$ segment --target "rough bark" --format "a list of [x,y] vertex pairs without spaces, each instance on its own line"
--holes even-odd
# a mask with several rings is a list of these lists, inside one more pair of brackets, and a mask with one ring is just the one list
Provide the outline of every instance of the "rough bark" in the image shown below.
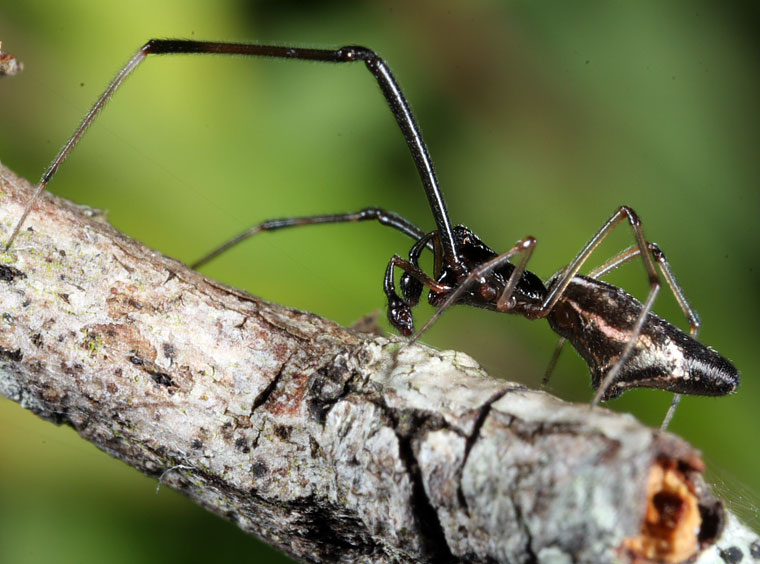
[[[46,194],[39,202],[11,251],[0,255],[0,393],[46,419],[71,426],[103,450],[178,490],[249,532],[304,562],[610,562],[681,561],[699,555],[699,562],[727,562],[739,554],[760,558],[758,538],[727,514],[702,481],[700,454],[676,436],[644,427],[632,417],[563,402],[547,394],[488,377],[470,357],[353,332],[314,315],[275,305],[204,277],[115,231],[96,213]],[[27,183],[0,166],[0,242],[6,239],[31,189]]]

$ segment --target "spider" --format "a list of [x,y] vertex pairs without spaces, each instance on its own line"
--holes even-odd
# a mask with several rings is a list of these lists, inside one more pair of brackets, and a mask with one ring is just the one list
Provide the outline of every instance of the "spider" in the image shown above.
[[[366,208],[357,212],[270,220],[258,224],[237,235],[192,265],[195,269],[247,238],[260,232],[307,225],[374,220],[400,231],[414,240],[407,259],[395,254],[388,263],[383,285],[388,301],[388,320],[399,333],[416,341],[445,310],[454,305],[463,304],[534,319],[545,318],[560,339],[544,379],[546,383],[564,343],[568,340],[589,366],[595,395],[591,404],[615,398],[631,388],[644,387],[664,389],[676,393],[661,427],[667,427],[682,394],[719,396],[733,392],[739,384],[739,372],[726,358],[696,340],[700,320],[687,301],[661,248],[645,239],[639,217],[630,207],[620,206],[569,264],[544,281],[526,267],[538,241],[532,237],[524,237],[503,254],[492,250],[468,227],[451,223],[429,152],[408,104],[387,63],[370,49],[358,46],[324,49],[172,39],[153,39],[144,44],[113,79],[43,175],[5,246],[7,252],[38,196],[121,84],[149,54],[223,54],[342,63],[362,62],[373,75],[406,140],[430,206],[436,228],[427,232],[397,214],[380,208]],[[623,290],[599,278],[638,256],[644,263],[650,290],[643,304]],[[616,226],[627,223],[631,228],[636,243],[584,277],[578,273],[591,254]],[[691,325],[689,335],[650,311],[661,288],[661,274]],[[418,304],[424,289],[428,289],[428,302],[439,309],[415,335],[412,308]],[[425,273],[418,261],[425,250],[434,254],[433,274]],[[399,290],[396,286],[396,269],[400,269]]]

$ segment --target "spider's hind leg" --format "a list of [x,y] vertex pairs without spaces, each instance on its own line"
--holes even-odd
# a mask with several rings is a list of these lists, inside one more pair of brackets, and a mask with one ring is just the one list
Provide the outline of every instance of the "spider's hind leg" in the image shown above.
[[[689,325],[689,333],[691,337],[697,339],[701,323],[697,313],[686,298],[682,288],[678,283],[675,277],[665,254],[656,243],[647,242],[647,248],[653,258],[657,263],[666,282],[684,314]],[[598,279],[627,262],[639,256],[641,252],[638,246],[632,246],[612,258],[589,274],[590,277]],[[676,393],[673,397],[672,401],[660,427],[662,430],[666,430],[673,417],[682,396]]]
[[540,316],[545,317],[549,316],[582,266],[601,243],[612,231],[617,226],[626,220],[631,228],[646,269],[650,290],[639,315],[631,329],[631,338],[626,345],[615,364],[605,375],[599,384],[591,405],[597,405],[609,387],[614,381],[631,353],[654,301],[659,293],[661,283],[641,227],[641,222],[637,214],[630,208],[626,206],[620,206],[588,242],[569,265],[564,269],[562,275],[553,285],[542,305]]

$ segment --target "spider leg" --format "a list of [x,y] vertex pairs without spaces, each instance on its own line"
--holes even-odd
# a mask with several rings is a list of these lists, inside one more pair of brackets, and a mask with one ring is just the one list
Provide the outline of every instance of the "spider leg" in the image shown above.
[[[264,231],[273,231],[286,228],[312,225],[376,220],[382,224],[391,227],[416,240],[422,240],[425,236],[425,232],[398,214],[378,208],[364,208],[358,212],[339,214],[330,214],[268,220],[255,225],[242,232],[224,243],[193,263],[191,267],[196,269],[204,265],[246,239]],[[426,240],[424,245],[432,249],[433,245]]]
[[[696,311],[686,298],[682,288],[677,281],[665,254],[656,243],[649,242],[647,246],[652,256],[657,263],[664,278],[685,316],[690,327],[689,335],[695,339],[698,335],[701,323]],[[589,274],[593,278],[600,278],[616,268],[640,255],[641,251],[637,246],[632,246],[612,258]],[[664,419],[660,426],[661,430],[666,430],[672,419],[682,396],[681,394],[675,394]]]
[[316,49],[281,46],[171,39],[151,39],[141,47],[121,69],[85,116],[80,124],[58,153],[43,175],[14,228],[5,246],[5,252],[9,249],[39,195],[116,91],[126,79],[148,55],[187,54],[217,54],[303,60],[336,63],[364,62],[367,68],[376,80],[405,138],[424,188],[435,219],[446,263],[452,266],[458,266],[460,261],[456,253],[452,229],[430,155],[411,110],[387,63],[370,49],[358,46],[347,46],[336,49]]
[[567,340],[565,337],[560,337],[558,341],[553,354],[548,365],[543,378],[542,379],[541,387],[542,389],[546,387],[554,370],[559,359],[559,357]]
[[616,363],[603,378],[592,401],[592,406],[597,405],[609,387],[615,380],[620,370],[632,352],[647,316],[661,288],[661,282],[647,241],[645,240],[639,217],[632,209],[626,206],[620,206],[589,241],[574,259],[564,270],[562,275],[552,287],[540,309],[538,317],[545,317],[549,315],[576,274],[594,251],[616,226],[627,220],[633,232],[637,248],[645,266],[650,287],[650,291],[636,320],[631,329],[631,337]]

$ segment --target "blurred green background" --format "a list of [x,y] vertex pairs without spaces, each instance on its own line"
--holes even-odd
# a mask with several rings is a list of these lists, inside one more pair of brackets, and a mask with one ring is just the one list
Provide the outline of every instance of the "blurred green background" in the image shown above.
[[[0,7],[0,41],[27,65],[21,76],[0,81],[0,160],[34,182],[122,63],[149,37],[173,37],[251,41],[326,47],[362,43],[388,59],[416,112],[435,161],[453,221],[467,224],[499,251],[529,233],[540,240],[530,268],[545,278],[567,263],[618,205],[625,203],[640,212],[648,238],[659,242],[703,322],[702,339],[733,360],[744,376],[739,393],[727,398],[685,398],[671,427],[704,451],[719,484],[757,526],[759,448],[758,309],[760,230],[758,223],[758,22],[758,5],[701,1],[661,2],[392,1],[388,2],[201,1],[128,2],[24,0]],[[166,254],[189,261],[251,224],[272,217],[356,210],[369,205],[385,206],[432,230],[433,222],[408,152],[372,77],[361,65],[335,66],[296,62],[184,56],[148,59],[117,95],[48,188],[55,193],[106,210],[115,226]],[[287,559],[165,488],[156,496],[154,482],[93,448],[68,430],[42,422],[12,403],[0,399],[0,561],[4,563],[185,563],[227,559],[239,562],[283,562]],[[383,306],[382,275],[389,256],[409,250],[405,237],[374,224],[317,227],[260,236],[209,265],[204,273],[271,300],[315,312],[344,324]],[[537,386],[556,341],[547,324],[476,310],[452,310],[425,336],[430,345],[467,351],[495,375]],[[592,395],[584,362],[568,349],[556,370],[550,389],[563,398],[586,402]],[[657,425],[671,397],[658,391],[634,391],[609,405]],[[610,278],[642,298],[647,293],[643,268],[635,262]],[[591,261],[595,266],[631,242],[630,232],[623,228]],[[665,290],[654,309],[683,326],[683,316]],[[430,314],[430,308],[419,307],[418,320]]]

